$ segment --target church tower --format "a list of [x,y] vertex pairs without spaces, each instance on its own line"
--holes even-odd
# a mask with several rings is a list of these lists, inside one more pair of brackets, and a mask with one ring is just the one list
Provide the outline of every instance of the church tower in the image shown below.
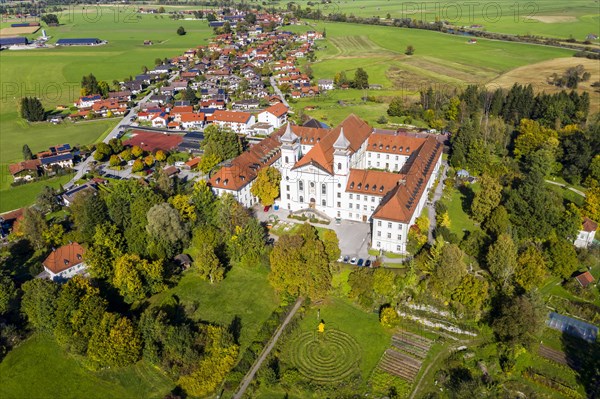
[[346,176],[349,174],[350,164],[350,143],[345,136],[343,127],[341,127],[339,136],[333,146],[334,150],[334,174],[338,176]]
[[300,148],[299,137],[295,134],[293,132],[291,128],[291,122],[288,122],[285,133],[280,138],[282,144],[281,149],[281,166],[284,171],[290,170],[295,164],[299,160],[300,152]]

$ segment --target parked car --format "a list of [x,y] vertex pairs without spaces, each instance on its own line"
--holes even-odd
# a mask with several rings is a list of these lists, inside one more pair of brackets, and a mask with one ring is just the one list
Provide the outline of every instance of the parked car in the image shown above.
[[273,245],[275,241],[274,238],[270,238],[267,240],[267,244],[269,245]]
[[348,263],[350,259],[350,257],[348,256],[344,256],[343,259],[343,263]]
[[337,262],[343,262],[344,258],[341,254],[340,256],[337,260]]
[[371,260],[368,260],[368,258],[365,262],[365,267],[371,267]]
[[354,257],[350,260],[350,264],[356,264],[357,260],[357,259],[358,258]]
[[265,206],[263,210],[264,212],[268,212],[270,208],[270,206]]
[[364,263],[364,259],[360,258],[358,261],[357,266],[361,267],[361,265],[362,267]]

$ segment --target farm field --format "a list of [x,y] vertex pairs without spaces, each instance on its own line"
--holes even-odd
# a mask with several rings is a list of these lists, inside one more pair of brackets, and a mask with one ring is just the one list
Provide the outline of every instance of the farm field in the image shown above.
[[[72,124],[65,123],[57,126],[46,124],[29,124],[19,118],[17,111],[18,99],[24,96],[39,96],[47,110],[61,104],[72,104],[79,95],[81,76],[93,73],[100,81],[105,79],[108,83],[141,73],[142,66],[153,67],[155,59],[175,56],[192,47],[203,44],[212,32],[205,21],[174,21],[165,16],[142,15],[132,18],[125,8],[118,14],[110,8],[99,7],[86,13],[82,8],[76,8],[71,12],[58,15],[62,25],[55,27],[44,27],[52,43],[61,38],[94,37],[109,41],[108,45],[88,47],[56,48],[14,51],[1,51],[0,56],[0,207],[6,211],[5,198],[9,194],[11,178],[7,170],[7,164],[22,160],[21,147],[27,143],[35,153],[57,143],[88,144],[95,142],[117,123],[118,119]],[[30,203],[35,199],[35,195],[21,199],[20,206]],[[188,33],[184,36],[177,36],[176,31],[179,26],[183,26]],[[151,46],[143,46],[143,40],[152,40],[155,44]]]
[[[573,37],[583,41],[589,33],[599,34],[600,15],[597,2],[592,0],[577,0],[566,3],[557,0],[517,3],[506,0],[501,0],[492,4],[482,3],[459,3],[446,0],[440,1],[428,0],[421,2],[403,2],[384,0],[339,0],[326,4],[307,5],[307,0],[295,2],[303,8],[320,9],[324,15],[339,13],[361,17],[372,17],[387,18],[387,13],[392,18],[408,18],[431,22],[435,21],[436,17],[457,26],[483,25],[480,29],[487,31],[518,35],[532,35],[561,38]],[[285,2],[279,2],[280,6],[285,6]]]
[[[315,108],[306,112],[310,115],[335,124],[351,111],[373,124],[387,109],[387,103],[395,96],[417,96],[419,90],[432,86],[437,90],[453,91],[469,84],[495,84],[504,87],[519,81],[515,73],[501,80],[504,76],[517,68],[527,68],[531,65],[540,65],[536,72],[540,84],[536,89],[552,88],[544,80],[557,70],[553,62],[558,59],[565,70],[570,66],[578,65],[582,59],[572,57],[574,52],[570,50],[526,44],[479,39],[476,45],[467,44],[467,38],[422,30],[341,23],[327,23],[310,21],[308,26],[290,26],[285,28],[292,31],[301,32],[311,29],[326,32],[326,40],[318,41],[317,61],[311,64],[315,79],[331,79],[342,69],[351,80],[357,68],[362,68],[369,74],[369,83],[381,85],[381,90],[358,91],[354,90],[341,91],[337,90],[328,93],[320,98],[298,100],[299,105]],[[403,53],[408,45],[414,45],[415,54],[409,57]],[[359,100],[363,96],[372,96],[380,101],[364,103]],[[597,98],[590,86],[587,91]],[[401,120],[389,120],[391,124]]]
[[87,369],[74,357],[65,353],[51,338],[41,335],[35,335],[9,353],[0,365],[0,397],[16,399],[24,398],[51,399],[57,398],[68,399],[90,398],[105,399],[113,398],[144,399],[163,398],[174,386],[170,380],[157,369],[144,361],[116,370],[109,370],[94,372]]

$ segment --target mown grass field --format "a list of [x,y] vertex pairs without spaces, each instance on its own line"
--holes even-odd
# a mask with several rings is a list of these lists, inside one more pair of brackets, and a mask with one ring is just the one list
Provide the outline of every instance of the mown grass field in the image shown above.
[[[175,56],[190,48],[203,44],[213,34],[206,21],[173,21],[166,16],[132,15],[130,9],[89,6],[86,12],[81,6],[59,15],[60,27],[44,27],[52,43],[61,38],[83,38],[94,37],[110,41],[107,45],[92,47],[55,48],[14,51],[7,50],[0,52],[0,209],[5,210],[13,209],[4,204],[15,203],[16,194],[9,187],[12,180],[7,170],[8,163],[22,160],[21,151],[23,145],[28,144],[35,153],[58,143],[89,144],[100,139],[106,131],[114,127],[118,119],[71,124],[67,123],[56,126],[44,123],[29,124],[20,118],[17,111],[19,99],[24,96],[38,96],[48,110],[60,104],[71,105],[80,95],[79,89],[82,76],[92,73],[100,80],[106,80],[110,85],[114,79],[121,80],[131,75],[142,73],[142,66],[153,67],[155,59]],[[30,190],[33,196],[17,197],[19,206],[30,204],[37,194]],[[188,33],[183,36],[177,36],[176,29],[182,25]],[[151,46],[143,46],[143,40],[152,40],[155,44]]]
[[15,399],[56,399],[79,399],[83,398],[94,399],[145,399],[162,398],[174,387],[173,383],[158,369],[142,361],[135,365],[113,370],[94,372],[88,370],[75,358],[65,353],[52,338],[41,335],[35,335],[18,347],[12,350],[0,364],[0,397]]
[[[532,35],[561,38],[573,37],[583,41],[589,33],[599,34],[600,18],[597,2],[592,0],[577,0],[566,3],[558,0],[548,0],[541,2],[515,2],[508,0],[502,0],[492,3],[463,3],[446,0],[438,1],[430,0],[415,2],[402,2],[390,0],[335,0],[329,4],[316,4],[312,6],[307,5],[308,0],[295,2],[303,8],[320,9],[325,16],[331,13],[342,13],[350,16],[387,18],[387,13],[392,18],[408,18],[431,22],[435,22],[437,18],[448,21],[455,26],[483,25],[482,30],[517,35]],[[285,6],[285,1],[279,3]]]
[[152,298],[151,304],[158,305],[171,295],[176,296],[182,304],[193,304],[197,307],[193,316],[195,319],[214,323],[228,327],[237,315],[241,320],[241,331],[239,339],[241,348],[240,353],[250,344],[264,323],[279,304],[277,296],[267,281],[267,269],[261,266],[251,269],[235,266],[227,273],[223,281],[211,285],[192,270],[187,271],[177,286]]

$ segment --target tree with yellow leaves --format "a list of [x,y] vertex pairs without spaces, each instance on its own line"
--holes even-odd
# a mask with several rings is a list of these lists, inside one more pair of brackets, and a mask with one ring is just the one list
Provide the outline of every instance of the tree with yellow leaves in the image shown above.
[[279,187],[281,179],[281,174],[275,167],[268,167],[260,170],[250,190],[253,196],[258,197],[264,206],[271,206],[279,195]]

